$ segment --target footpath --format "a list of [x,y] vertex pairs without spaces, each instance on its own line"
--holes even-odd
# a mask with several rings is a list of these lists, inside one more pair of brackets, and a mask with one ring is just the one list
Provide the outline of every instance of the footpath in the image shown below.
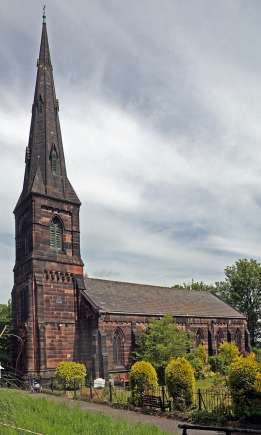
[[[83,410],[90,412],[101,412],[106,415],[108,415],[115,419],[119,419],[124,420],[131,423],[146,423],[151,424],[158,427],[162,430],[173,435],[182,435],[182,430],[178,428],[178,424],[182,423],[182,422],[161,416],[149,415],[132,411],[114,408],[110,406],[102,404],[82,401],[78,400],[74,401],[65,397],[56,396],[44,394],[38,394],[34,397],[46,397],[51,400],[64,403],[70,406],[79,406]],[[210,435],[209,431],[201,431],[193,430],[189,431],[189,435]],[[217,432],[211,432],[211,435],[217,435]]]

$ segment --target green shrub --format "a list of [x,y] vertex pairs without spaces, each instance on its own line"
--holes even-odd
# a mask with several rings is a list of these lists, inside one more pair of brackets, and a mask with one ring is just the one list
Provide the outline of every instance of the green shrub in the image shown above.
[[208,369],[207,362],[207,353],[204,345],[200,343],[200,345],[193,349],[190,353],[186,355],[187,360],[190,362],[194,370],[195,375],[196,379],[201,379],[206,377]]
[[206,377],[206,367],[201,358],[200,358],[193,353],[189,353],[187,356],[187,360],[189,361],[192,366],[194,370],[194,374],[196,379],[201,379]]
[[194,372],[193,368],[190,363],[186,358],[182,357],[176,357],[178,358],[171,359],[167,366],[165,371],[166,381],[167,386],[169,393],[174,399],[174,406],[178,409],[182,409],[190,407],[192,405],[194,392],[195,388],[195,381]]
[[210,368],[213,372],[218,373],[224,374],[225,368],[224,360],[218,355],[214,355],[208,358],[210,359],[208,360]]
[[205,346],[202,344],[201,344],[197,346],[195,350],[195,355],[201,360],[203,365],[206,365],[207,363],[208,356],[207,353]]
[[256,361],[254,353],[246,357],[240,357],[232,363],[229,369],[229,387],[231,392],[234,410],[236,416],[251,416],[253,413],[253,405],[251,397],[256,391],[256,383],[259,383],[258,379],[260,378],[261,368],[260,364]]
[[191,413],[191,419],[193,423],[211,425],[220,425],[225,426],[227,422],[231,417],[231,411],[228,407],[224,407],[220,406],[219,408],[215,408],[214,410],[193,410]]
[[261,363],[261,348],[253,348],[253,352],[254,352],[256,356],[256,360],[260,363]]
[[255,392],[261,393],[261,372],[258,372],[256,376],[255,382],[254,384],[254,388]]
[[133,395],[139,395],[146,391],[146,390],[150,390],[154,391],[158,385],[157,373],[151,363],[143,361],[138,361],[132,365],[129,375],[130,386],[132,391]]
[[78,387],[80,384],[84,382],[87,374],[87,371],[85,365],[81,363],[69,361],[63,361],[58,364],[55,374],[56,379],[62,383],[67,387],[65,388],[72,388],[75,386],[74,385]]
[[232,364],[232,362],[236,360],[239,356],[239,350],[236,344],[234,343],[230,343],[226,341],[220,345],[218,353],[220,358],[222,358],[224,362],[224,366],[225,370]]

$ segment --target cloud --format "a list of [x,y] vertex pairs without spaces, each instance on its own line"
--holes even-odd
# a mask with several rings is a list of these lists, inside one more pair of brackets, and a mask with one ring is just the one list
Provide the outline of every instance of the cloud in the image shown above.
[[[60,101],[60,116],[69,177],[81,200],[81,236],[82,254],[88,275],[168,285],[193,278],[212,282],[223,277],[223,268],[241,257],[254,257],[260,260],[260,178],[261,156],[260,149],[261,133],[260,120],[261,68],[259,43],[261,6],[257,0],[250,3],[221,0],[214,4],[201,0],[196,3],[168,0],[162,5],[153,0],[137,2],[93,0],[87,3],[82,0],[74,2],[47,1],[48,30],[57,94]],[[12,8],[4,2],[1,6],[0,23],[3,36],[0,43],[1,70],[0,75],[0,145],[1,149],[0,200],[1,207],[0,264],[3,280],[2,300],[7,300],[12,286],[12,269],[14,261],[14,222],[12,211],[22,188],[25,149],[28,139],[36,60],[40,41],[40,3],[28,0],[26,7],[21,8],[20,0],[11,0]]]

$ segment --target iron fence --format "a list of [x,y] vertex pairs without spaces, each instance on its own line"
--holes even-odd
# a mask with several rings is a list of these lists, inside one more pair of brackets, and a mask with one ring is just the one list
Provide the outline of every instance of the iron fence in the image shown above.
[[195,405],[198,410],[205,410],[212,413],[221,415],[223,414],[227,414],[231,412],[232,404],[232,398],[229,392],[224,389],[217,391],[208,390],[210,389],[204,390],[198,389],[196,395]]

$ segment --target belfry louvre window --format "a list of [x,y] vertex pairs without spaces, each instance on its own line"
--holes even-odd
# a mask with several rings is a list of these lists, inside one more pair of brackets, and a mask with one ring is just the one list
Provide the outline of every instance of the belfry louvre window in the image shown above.
[[52,221],[50,225],[50,246],[55,249],[55,250],[60,251],[63,249],[63,229],[61,221],[56,217],[52,220]]
[[58,175],[60,174],[59,165],[59,161],[57,152],[54,146],[53,146],[50,157],[51,169],[53,175]]

